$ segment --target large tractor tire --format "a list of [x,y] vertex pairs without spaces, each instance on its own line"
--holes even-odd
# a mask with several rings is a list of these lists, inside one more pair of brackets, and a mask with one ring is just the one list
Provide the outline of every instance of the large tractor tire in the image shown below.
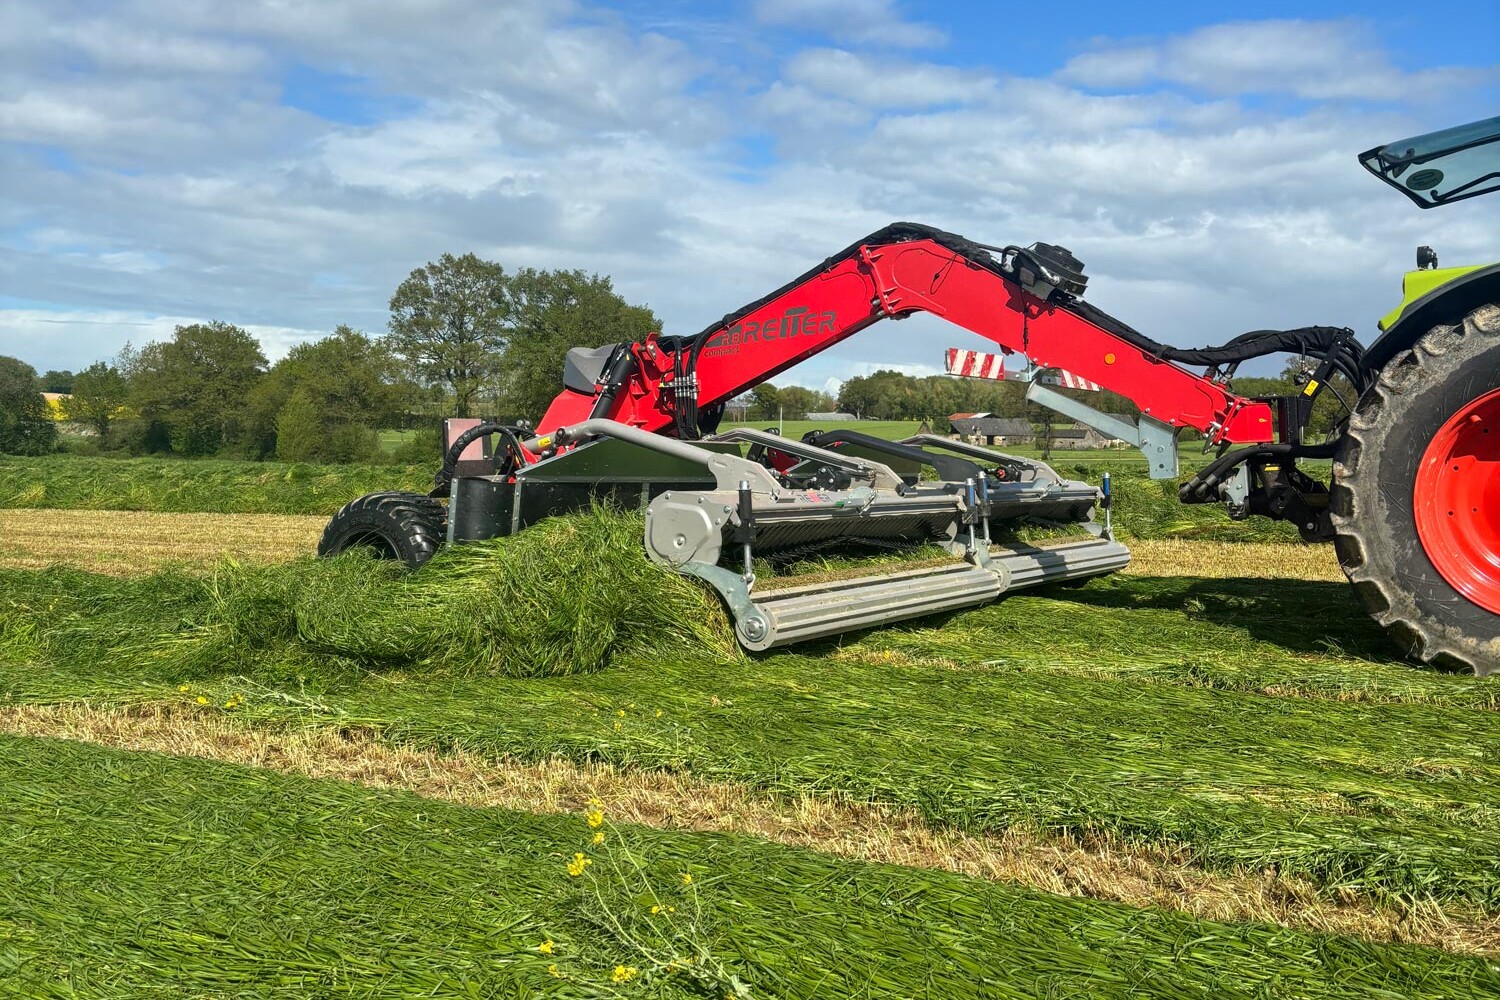
[[446,509],[437,501],[421,494],[401,492],[388,492],[366,495],[348,503],[334,515],[325,529],[317,550],[320,556],[331,556],[350,549],[363,547],[373,550],[379,557],[397,559],[413,570],[428,561],[446,538]]
[[1361,402],[1335,457],[1331,509],[1339,558],[1364,607],[1414,660],[1483,675],[1500,670],[1500,305],[1485,305],[1473,311],[1460,324],[1435,326],[1410,350],[1391,359]]

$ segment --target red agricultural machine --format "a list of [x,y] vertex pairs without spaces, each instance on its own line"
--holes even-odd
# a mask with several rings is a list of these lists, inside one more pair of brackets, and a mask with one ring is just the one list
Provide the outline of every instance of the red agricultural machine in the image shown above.
[[[1421,247],[1401,305],[1379,323],[1383,334],[1367,349],[1344,327],[1247,332],[1216,348],[1181,349],[1159,343],[1084,300],[1084,265],[1064,248],[1046,244],[991,246],[925,226],[898,222],[855,242],[782,287],[691,336],[667,336],[567,352],[562,390],[536,424],[454,423],[432,494],[381,493],[356,499],[333,517],[319,548],[323,555],[366,544],[416,567],[441,544],[513,534],[543,518],[605,502],[646,511],[645,549],[651,560],[710,584],[726,602],[742,646],[757,650],[986,602],[1014,589],[1105,574],[1125,566],[1130,556],[1109,530],[1109,490],[1066,479],[1044,464],[929,434],[894,443],[851,430],[812,433],[797,442],[760,429],[717,430],[727,401],[880,321],[926,312],[987,338],[1024,362],[1027,397],[1140,447],[1155,478],[1176,478],[1178,439],[1196,435],[1216,457],[1179,486],[1183,503],[1222,503],[1231,518],[1266,517],[1293,521],[1307,540],[1331,540],[1362,604],[1411,657],[1487,674],[1500,658],[1500,265],[1438,269],[1435,253]],[[1379,147],[1360,156],[1366,167],[1426,208],[1500,188],[1500,117]],[[933,542],[947,548],[951,561],[784,586],[756,584],[755,557],[785,558],[826,546],[897,546]],[[1302,355],[1310,362],[1300,393],[1269,398],[1236,396],[1232,379],[1241,363],[1278,352]],[[1047,387],[1060,370],[1133,399],[1141,415],[1129,423]],[[1335,393],[1346,412],[1336,432],[1320,443],[1303,438],[1314,402],[1324,393]],[[1070,524],[1082,529],[1059,543],[1003,541],[1019,521]],[[1331,481],[1314,479],[1298,461],[1332,458]]]

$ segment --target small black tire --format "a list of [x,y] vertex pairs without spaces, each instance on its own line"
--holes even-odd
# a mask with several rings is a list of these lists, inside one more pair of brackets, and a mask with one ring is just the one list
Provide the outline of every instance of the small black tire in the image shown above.
[[421,494],[402,492],[386,492],[366,495],[348,503],[332,517],[324,531],[317,550],[320,556],[332,556],[354,548],[369,548],[382,558],[396,559],[412,570],[428,561],[446,539],[446,508],[438,501]]
[[1419,466],[1434,435],[1465,405],[1500,386],[1500,305],[1483,305],[1457,324],[1435,326],[1410,349],[1391,359],[1360,402],[1335,455],[1330,510],[1339,560],[1365,609],[1410,658],[1442,668],[1469,671],[1482,676],[1500,669],[1500,616],[1467,599],[1446,581],[1427,555],[1417,528],[1414,493]]

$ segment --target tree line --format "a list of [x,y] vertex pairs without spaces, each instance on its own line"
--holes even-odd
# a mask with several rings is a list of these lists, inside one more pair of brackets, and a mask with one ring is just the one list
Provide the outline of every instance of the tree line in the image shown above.
[[[323,339],[299,344],[272,365],[255,337],[241,327],[218,321],[177,326],[170,339],[124,349],[114,359],[94,363],[80,372],[50,371],[41,376],[21,359],[0,356],[0,453],[43,454],[59,447],[57,423],[41,392],[70,393],[61,403],[62,417],[89,431],[88,449],[132,453],[334,462],[367,460],[378,451],[377,428],[433,427],[439,415],[537,417],[558,391],[565,350],[643,338],[660,326],[651,309],[625,302],[607,277],[576,270],[507,269],[471,254],[446,255],[411,272],[391,296],[388,330],[378,337],[341,325]],[[429,433],[413,450],[412,459],[429,459],[437,449]]]

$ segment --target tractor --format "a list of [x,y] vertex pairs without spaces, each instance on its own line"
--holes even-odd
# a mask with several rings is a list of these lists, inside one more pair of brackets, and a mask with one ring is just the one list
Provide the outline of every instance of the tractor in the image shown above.
[[[1045,463],[930,434],[890,442],[849,428],[813,433],[795,441],[761,429],[719,429],[726,402],[878,322],[927,312],[998,344],[995,356],[948,350],[950,373],[1012,378],[1025,384],[1027,398],[1140,448],[1153,479],[1177,479],[1179,441],[1196,436],[1213,458],[1178,487],[1182,503],[1221,505],[1229,517],[1290,520],[1307,541],[1331,541],[1363,607],[1412,660],[1484,674],[1500,668],[1500,264],[1439,268],[1436,252],[1421,246],[1400,304],[1377,323],[1381,334],[1366,348],[1345,326],[1250,331],[1218,346],[1184,350],[1156,341],[1085,300],[1085,265],[1061,245],[987,245],[927,225],[897,222],[856,241],[782,286],[698,332],[568,351],[558,395],[534,421],[447,420],[442,461],[431,493],[377,493],[351,501],[331,519],[318,548],[324,556],[362,545],[417,568],[445,544],[511,535],[543,519],[603,503],[644,512],[644,552],[653,562],[704,582],[722,598],[744,648],[761,650],[984,603],[1016,589],[1082,580],[1123,568],[1131,557],[1112,531],[1110,488],[1067,479]],[[1427,210],[1500,189],[1500,117],[1378,146],[1358,157],[1368,170]],[[876,547],[939,545],[948,557],[829,578],[756,580],[757,557],[789,559],[827,546]],[[1239,365],[1272,354],[1297,354],[1307,360],[1297,393],[1244,398],[1233,391]],[[1131,420],[1100,411],[1057,387],[1101,387],[1131,398],[1141,413]],[[1307,440],[1312,407],[1326,393],[1337,398],[1342,417],[1325,441]],[[1016,541],[1018,522],[1072,526],[1059,539]],[[1332,460],[1326,482],[1300,463]]]

